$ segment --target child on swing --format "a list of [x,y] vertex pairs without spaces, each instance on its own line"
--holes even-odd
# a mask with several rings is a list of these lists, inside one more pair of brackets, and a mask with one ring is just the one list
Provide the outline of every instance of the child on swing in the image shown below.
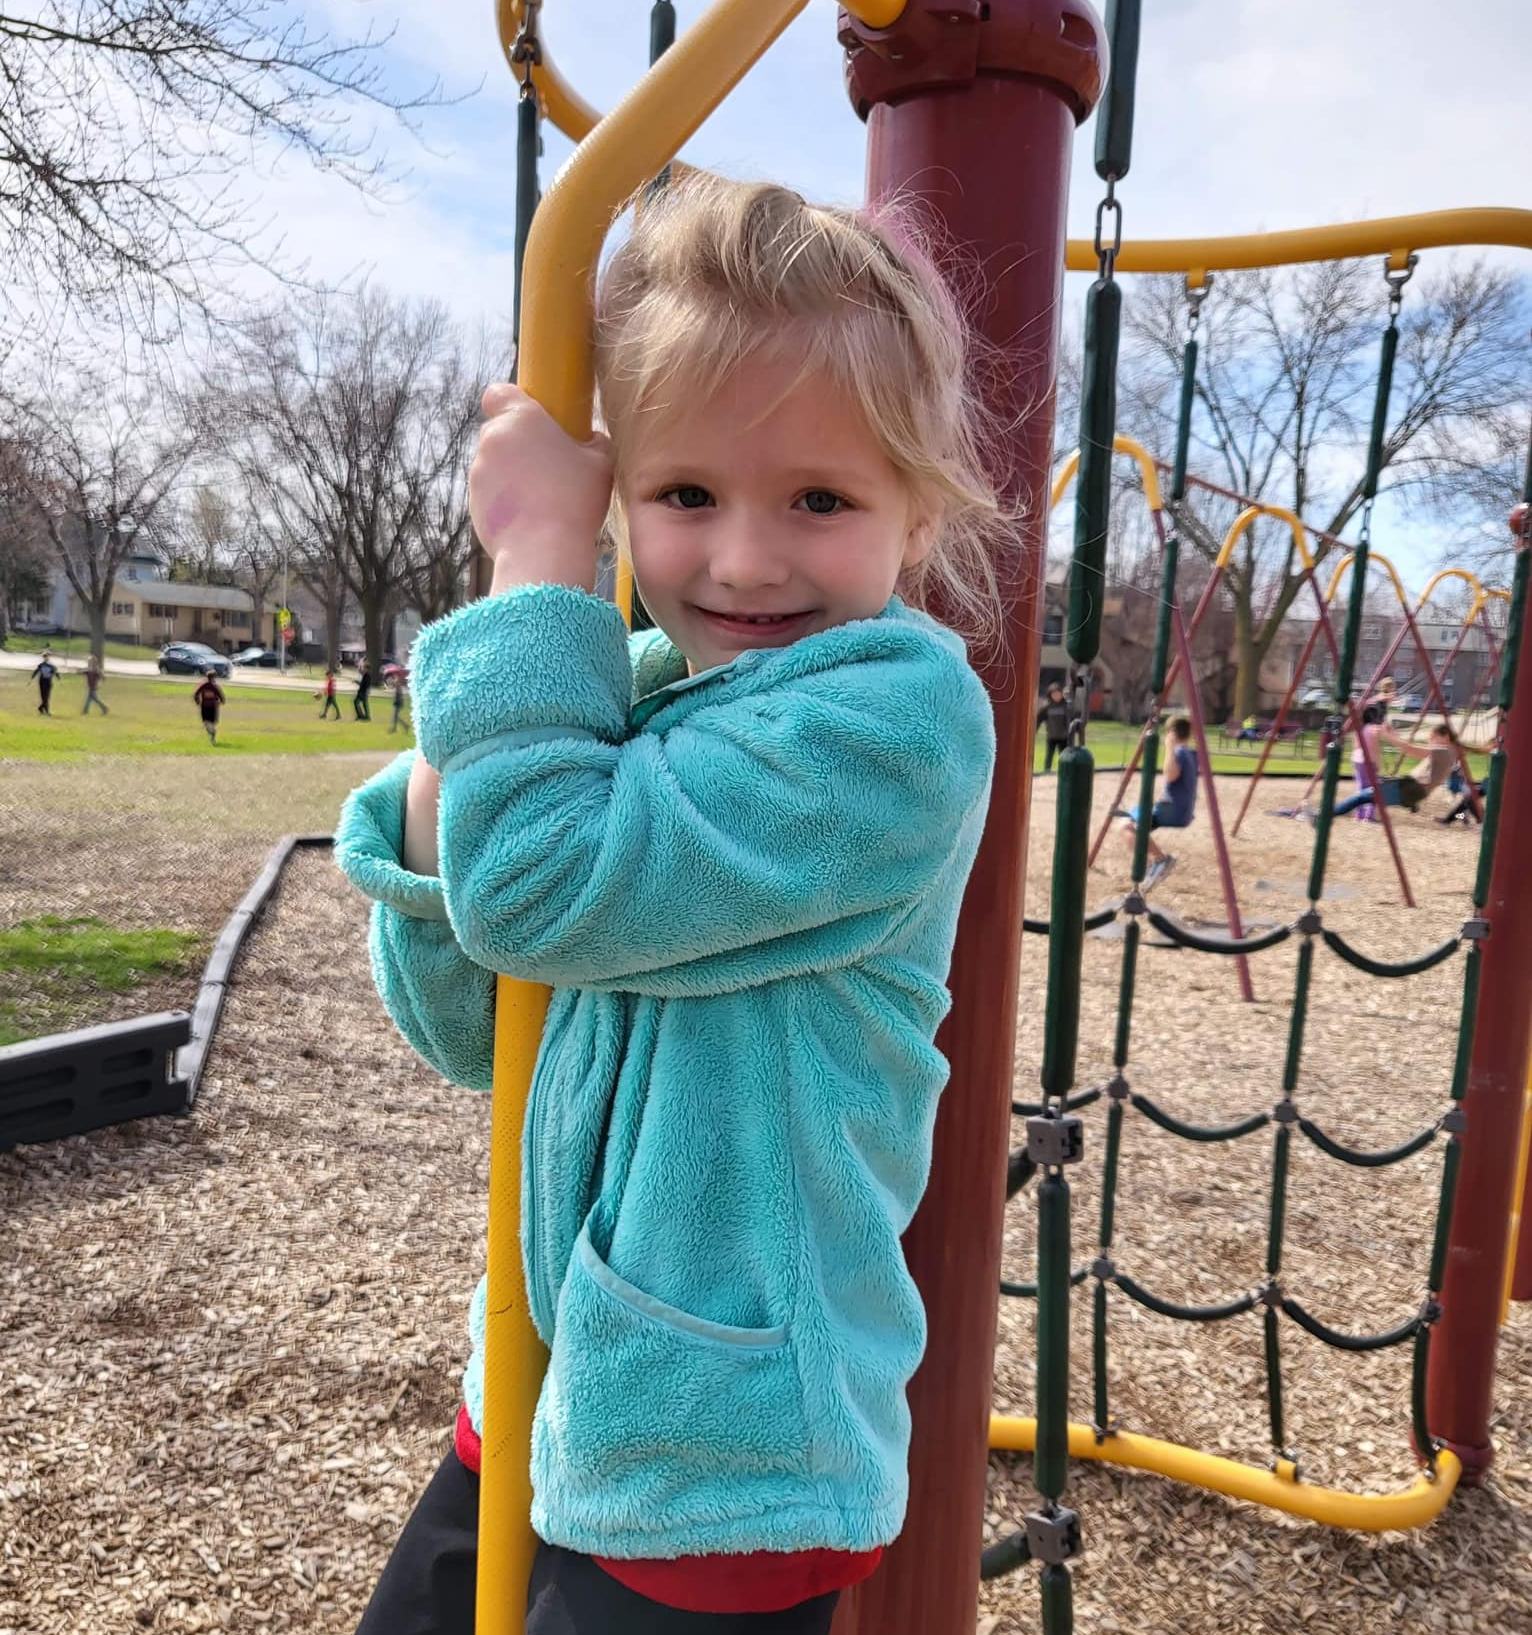
[[[979,636],[996,625],[993,555],[1009,523],[981,466],[959,311],[926,261],[865,214],[812,207],[784,188],[696,177],[644,205],[598,288],[595,352],[605,436],[578,445],[515,386],[491,386],[469,493],[475,526],[495,564],[491,594],[423,631],[412,662],[419,744],[350,797],[336,840],[339,866],[374,901],[371,960],[385,1001],[408,1041],[455,1083],[489,1089],[496,971],[553,986],[524,1133],[522,1248],[532,1314],[551,1355],[532,1437],[536,1557],[526,1608],[527,1635],[822,1635],[842,1589],[870,1574],[905,1515],[909,1421],[904,1389],[925,1347],[924,1315],[899,1244],[925,1185],[945,1061],[934,1049],[960,902],[986,813],[994,750],[989,701],[956,636],[919,609],[933,594]],[[456,1443],[408,1523],[365,1614],[359,1635],[465,1635],[473,1621],[485,1292],[479,1286]],[[656,628],[630,638],[615,607],[596,598],[597,540],[610,514]]]

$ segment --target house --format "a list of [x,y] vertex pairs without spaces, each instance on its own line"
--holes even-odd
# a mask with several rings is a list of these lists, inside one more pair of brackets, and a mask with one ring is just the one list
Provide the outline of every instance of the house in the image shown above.
[[[276,604],[270,603],[257,615],[251,593],[239,587],[189,584],[170,580],[167,560],[152,546],[136,547],[123,561],[115,577],[105,625],[106,639],[158,649],[169,641],[197,641],[226,654],[256,642],[269,642],[275,630]],[[62,570],[55,570],[49,594],[18,610],[17,625],[50,625],[67,634],[84,634],[90,631],[90,619],[84,601],[76,594]]]
[[[1386,657],[1399,696],[1420,695],[1427,709],[1433,708],[1428,671],[1437,674],[1448,707],[1462,709],[1490,702],[1497,660],[1480,622],[1470,627],[1445,675],[1441,669],[1463,631],[1460,623],[1430,621],[1429,610],[1415,622],[1425,659],[1397,610],[1364,613],[1359,635],[1355,669],[1356,685],[1369,684]],[[1261,670],[1261,707],[1274,710],[1284,697],[1315,622],[1312,618],[1288,618],[1274,640]],[[1327,644],[1321,635],[1300,679],[1300,688],[1331,685],[1336,669]],[[1344,633],[1345,609],[1337,606],[1331,608],[1331,621],[1338,642]]]
[[[1065,644],[1065,629],[1069,598],[1067,561],[1049,564],[1044,581],[1041,613],[1042,621],[1040,665],[1038,688],[1040,696],[1054,683],[1068,690],[1071,663]],[[1105,712],[1112,688],[1110,668],[1098,657],[1093,666],[1093,684],[1089,706],[1093,716]],[[1109,590],[1103,609],[1105,617],[1112,618],[1121,614],[1122,596]]]

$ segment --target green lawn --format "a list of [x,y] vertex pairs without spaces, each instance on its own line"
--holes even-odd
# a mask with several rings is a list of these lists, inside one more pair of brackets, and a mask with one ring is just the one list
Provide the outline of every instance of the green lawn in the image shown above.
[[0,1000],[0,1047],[59,1028],[82,1002],[92,1002],[102,993],[127,993],[140,987],[151,978],[177,975],[193,969],[210,940],[199,933],[165,928],[116,930],[95,917],[68,918],[47,914],[0,930],[0,973],[9,996]]
[[197,678],[105,678],[101,695],[111,713],[81,715],[85,689],[78,675],[67,676],[54,686],[52,716],[38,715],[36,686],[28,682],[25,671],[0,670],[0,758],[39,761],[79,761],[94,755],[157,755],[317,754],[372,750],[387,752],[412,746],[408,707],[399,732],[390,736],[392,692],[374,691],[371,723],[353,720],[351,698],[355,683],[339,688],[342,720],[319,721],[319,703],[306,691],[220,682],[227,700],[216,746],[209,746],[193,699]]

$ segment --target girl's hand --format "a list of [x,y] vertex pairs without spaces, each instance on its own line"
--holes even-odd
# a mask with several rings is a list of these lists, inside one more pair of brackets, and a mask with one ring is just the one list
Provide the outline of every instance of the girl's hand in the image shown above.
[[599,434],[584,444],[571,439],[544,409],[513,384],[492,384],[483,394],[482,409],[487,417],[469,477],[470,512],[476,532],[495,565],[493,592],[528,584],[562,584],[590,590],[594,588],[597,541],[608,510],[612,485],[612,466],[607,439]]

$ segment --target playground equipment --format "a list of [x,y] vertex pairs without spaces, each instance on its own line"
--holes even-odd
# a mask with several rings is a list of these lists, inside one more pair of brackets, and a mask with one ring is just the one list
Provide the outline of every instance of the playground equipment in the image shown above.
[[190,1112],[195,1105],[206,1060],[223,1009],[231,973],[244,942],[266,906],[294,850],[331,845],[329,834],[285,835],[270,851],[261,872],[228,919],[204,968],[193,1013],[163,1012],[0,1047],[0,1150],[15,1144],[51,1141],[139,1118]]
[[[1418,247],[1469,242],[1532,246],[1532,214],[1477,210],[1238,240],[1124,244],[1114,187],[1128,172],[1138,15],[1136,0],[1113,5],[1115,76],[1098,128],[1097,169],[1106,185],[1095,243],[1064,245],[1063,220],[1072,133],[1100,94],[1104,54],[1100,25],[1086,0],[860,0],[841,16],[852,104],[869,125],[868,196],[913,195],[935,219],[943,239],[990,278],[977,320],[983,337],[1015,359],[997,420],[1009,429],[996,458],[1019,493],[1039,491],[1049,464],[1057,305],[1063,266],[1099,269],[1089,318],[1070,657],[1085,672],[1097,647],[1112,443],[1119,270],[1177,270],[1200,285],[1208,269],[1386,252],[1397,275]],[[937,1129],[931,1185],[905,1243],[927,1307],[933,1351],[912,1384],[912,1496],[905,1534],[873,1578],[842,1599],[841,1635],[955,1635],[974,1626],[973,1554],[982,1508],[1014,1026],[1027,810],[1044,518],[1029,512],[1009,574],[1008,657],[985,672],[997,706],[997,800],[973,876],[952,970],[953,1014],[939,1041],[954,1069]],[[519,131],[535,136],[541,112],[582,143],[526,229],[519,360],[521,384],[576,438],[590,432],[589,289],[603,238],[619,205],[658,173],[805,0],[721,0],[662,56],[638,88],[603,120],[561,80],[537,34],[538,0],[499,0],[500,37],[524,87]],[[1067,1465],[1068,1163],[1078,1159],[1079,1120],[1072,1110],[1092,762],[1078,741],[1060,778],[1043,1112],[1033,1119],[1040,1208],[1038,1482],[1045,1501],[1029,1523],[1030,1552],[1044,1560],[1044,1608],[1050,1631],[1067,1628],[1075,1522],[1061,1503]],[[517,1246],[520,1128],[547,1000],[540,991],[502,979],[498,990],[481,1535],[478,1629],[489,1635],[517,1629],[531,1554],[527,1451],[542,1362],[521,1284]],[[1496,1142],[1508,1152],[1504,1098],[1494,1102],[1488,1079],[1526,1056],[1527,1019],[1502,1005],[1500,1029],[1474,1032],[1467,998],[1461,1078],[1473,1136],[1450,1131],[1449,1162],[1497,1219],[1453,1230],[1452,1250],[1502,1265],[1509,1177],[1495,1172]],[[1469,948],[1469,995],[1508,980],[1516,937],[1532,937],[1532,914],[1516,929],[1508,879],[1484,866],[1478,892],[1497,937]],[[1532,744],[1512,755],[1508,809],[1527,821]],[[1477,1311],[1479,1284],[1453,1260],[1443,1297],[1452,1330],[1456,1287]],[[1331,746],[1314,871],[1320,884],[1339,750]],[[1476,1435],[1472,1403],[1437,1420],[1455,1447]],[[1488,847],[1508,778],[1503,750],[1492,774]],[[1342,659],[1353,653],[1365,574],[1357,572]],[[995,153],[1014,155],[1030,182],[1019,190]],[[1532,740],[1532,701],[1508,725]],[[518,166],[518,195],[535,199],[535,173]],[[1307,972],[1315,935],[1304,927],[1299,972]],[[1294,1071],[1301,1045],[1302,977],[1295,1012]],[[1474,1340],[1437,1347],[1461,1363]],[[954,1240],[968,1247],[957,1276],[948,1251]],[[632,582],[621,569],[617,595],[626,603]],[[1448,1480],[1449,1454],[1439,1454],[1437,1483]],[[1152,794],[1156,739],[1144,765]],[[1292,1133],[1279,1122],[1280,1153]]]

